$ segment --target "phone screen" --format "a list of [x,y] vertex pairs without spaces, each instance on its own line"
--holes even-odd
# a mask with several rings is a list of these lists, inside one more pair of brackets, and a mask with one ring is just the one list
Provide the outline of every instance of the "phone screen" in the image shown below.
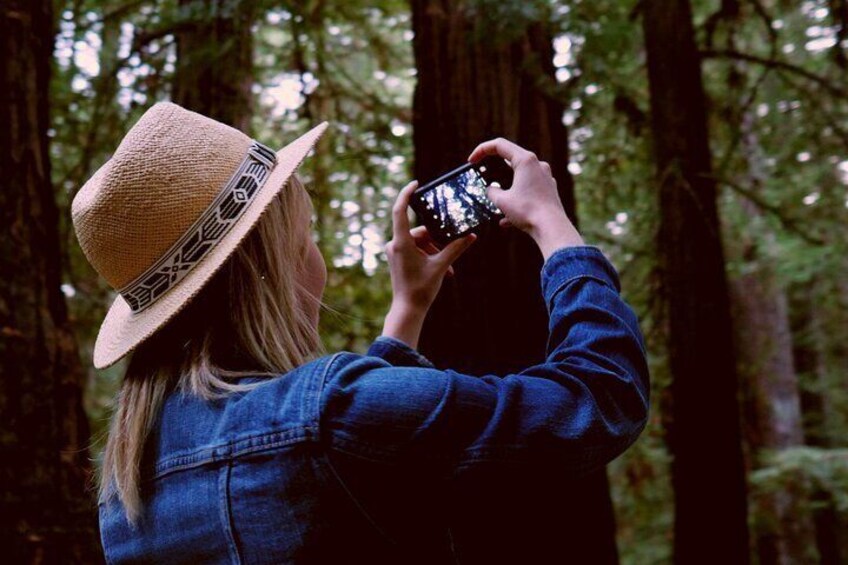
[[428,190],[421,195],[429,223],[438,227],[448,238],[452,238],[473,228],[496,215],[503,214],[486,195],[487,184],[476,167],[472,167],[448,178],[433,188]]

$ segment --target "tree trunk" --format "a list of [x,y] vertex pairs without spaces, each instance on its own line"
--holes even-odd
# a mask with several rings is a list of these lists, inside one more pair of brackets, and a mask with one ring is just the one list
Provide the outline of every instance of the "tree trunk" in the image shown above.
[[[768,455],[804,444],[799,385],[792,352],[792,339],[787,296],[777,277],[774,251],[777,246],[775,235],[764,221],[762,211],[750,200],[737,196],[738,216],[727,237],[729,252],[745,268],[730,284],[737,362],[743,399],[743,435],[749,452],[747,468],[755,470],[768,464]],[[816,561],[815,528],[800,485],[796,485],[797,491],[785,490],[754,493],[751,503],[759,508],[752,533],[760,565],[786,565]],[[746,83],[745,68],[740,62],[733,62],[728,73],[729,113],[731,126],[739,132],[742,169],[740,180],[753,194],[760,195],[765,187],[767,169],[756,129],[756,117],[743,90]],[[736,2],[722,4],[733,7],[727,15],[729,19],[728,49],[736,50],[736,36],[742,22],[742,12]]]
[[[840,394],[845,395],[845,387],[839,388],[840,381],[844,382],[844,368],[848,359],[842,356],[840,365],[831,365],[834,360],[828,353],[833,349],[828,345],[842,336],[841,330],[846,326],[837,327],[831,323],[841,317],[843,325],[847,302],[838,301],[838,308],[822,308],[823,303],[833,305],[833,287],[818,274],[814,274],[811,281],[791,287],[789,294],[792,314],[793,352],[797,373],[804,383],[801,394],[805,441],[808,445],[823,448],[845,447],[845,440],[835,430],[844,429],[844,425],[839,421],[840,411],[837,404]],[[819,489],[813,496],[816,545],[822,565],[839,565],[848,559],[848,518],[845,512],[840,512],[832,493]]]
[[[538,23],[523,24],[512,19],[500,30],[485,24],[486,14],[475,13],[472,3],[444,0],[412,0],[414,47],[418,81],[413,104],[415,175],[422,183],[465,162],[472,149],[480,142],[500,135],[515,141],[550,162],[567,213],[575,220],[572,178],[568,171],[568,135],[562,120],[564,104],[552,94],[555,88],[551,33]],[[540,291],[542,257],[531,238],[515,229],[503,230],[494,225],[482,232],[481,237],[455,264],[455,277],[446,279],[424,325],[419,347],[436,365],[476,375],[489,374],[507,375],[545,360],[548,316]],[[477,562],[543,562],[555,555],[574,562],[617,563],[614,520],[605,471],[584,480],[560,485],[558,492],[550,492],[551,483],[541,480],[511,481],[508,490],[481,479],[458,488],[457,517],[463,524],[453,529],[455,550],[464,558]],[[563,510],[552,519],[548,508],[559,504]],[[504,527],[504,535],[491,535],[497,527]],[[499,493],[494,501],[491,492]]]
[[[786,296],[779,286],[773,269],[764,258],[750,258],[756,267],[731,282],[731,292],[734,308],[735,340],[745,408],[744,415],[746,441],[751,450],[751,467],[758,468],[765,464],[761,455],[803,445],[803,435],[798,387],[793,358]],[[762,517],[767,519],[756,525],[756,545],[760,565],[785,565],[815,561],[814,528],[798,492],[778,491],[761,494],[759,502]]]
[[848,68],[848,56],[846,56],[846,41],[848,41],[848,0],[828,0],[831,19],[836,30],[836,42],[832,50],[834,60],[839,67],[844,70]]
[[[295,65],[303,81],[303,76],[310,72],[316,77],[327,77],[326,59],[327,51],[325,47],[326,19],[325,2],[308,2],[298,6],[293,14],[301,17],[292,17],[289,22],[293,48]],[[306,165],[311,176],[312,199],[316,221],[315,230],[321,244],[332,241],[334,229],[331,221],[330,204],[333,195],[332,184],[329,179],[335,157],[334,152],[335,143],[332,128],[316,142],[315,153]],[[305,102],[302,107],[303,115],[308,123],[315,124],[325,120],[332,121],[336,120],[332,98],[334,94],[324,81],[308,94],[304,92]],[[309,31],[309,37],[313,45],[313,68],[308,66],[306,53],[307,46],[302,41],[300,36],[305,25]],[[360,231],[366,223],[360,221]],[[362,214],[361,206],[358,214]]]
[[174,102],[188,109],[198,112],[246,132],[250,131],[250,121],[252,116],[253,48],[252,26],[255,18],[256,3],[248,0],[179,0],[180,22],[177,28],[177,59],[172,98]]
[[652,126],[659,193],[660,225],[657,240],[664,302],[667,306],[671,404],[666,423],[675,501],[674,561],[679,564],[729,562],[742,565],[749,562],[746,489],[737,396],[737,380],[727,282],[716,205],[716,185],[712,179],[705,98],[689,0],[645,0],[642,5],[652,117]]
[[89,431],[81,400],[84,377],[61,289],[61,271],[57,209],[51,184],[47,131],[49,127],[48,98],[54,28],[51,0],[12,0],[3,3],[0,12],[0,129],[0,176],[4,182],[0,197],[0,362],[0,500],[0,542],[6,563],[96,562],[101,560],[94,502],[89,489],[92,471],[88,456]]

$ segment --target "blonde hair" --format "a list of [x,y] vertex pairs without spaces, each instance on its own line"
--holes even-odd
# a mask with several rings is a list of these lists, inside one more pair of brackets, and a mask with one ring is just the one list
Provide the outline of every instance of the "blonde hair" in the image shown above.
[[146,441],[168,392],[176,389],[210,400],[257,386],[237,384],[233,379],[244,376],[276,377],[326,352],[304,302],[312,302],[311,306],[323,306],[319,297],[312,296],[302,284],[310,236],[311,200],[299,179],[293,175],[257,224],[224,265],[185,308],[132,353],[119,393],[105,448],[100,483],[100,498],[107,499],[117,494],[131,523],[141,515],[141,463]]

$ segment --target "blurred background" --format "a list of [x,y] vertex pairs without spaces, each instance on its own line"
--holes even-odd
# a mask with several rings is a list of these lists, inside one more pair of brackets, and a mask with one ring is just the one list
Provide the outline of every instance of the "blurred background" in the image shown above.
[[[168,99],[237,127],[276,148],[325,119],[332,126],[302,170],[315,204],[315,232],[330,271],[320,329],[328,351],[364,351],[380,331],[392,295],[383,246],[390,237],[390,209],[399,189],[413,177],[425,181],[462,163],[476,143],[497,135],[515,140],[551,162],[563,202],[588,243],[600,247],[620,271],[623,294],[639,314],[651,359],[653,403],[649,426],[635,446],[579,491],[581,514],[592,525],[591,546],[570,562],[605,563],[848,563],[848,0],[389,0],[373,2],[354,0],[3,0],[0,4],[0,228],[0,536],[16,562],[91,562],[99,560],[92,483],[123,365],[97,373],[90,364],[94,338],[114,294],[89,266],[74,239],[69,206],[77,190],[110,156],[129,127],[155,102]],[[539,296],[540,254],[522,233],[492,233],[457,264],[457,276],[446,284],[425,325],[420,349],[438,365],[477,374],[514,372],[545,357],[546,312]]]

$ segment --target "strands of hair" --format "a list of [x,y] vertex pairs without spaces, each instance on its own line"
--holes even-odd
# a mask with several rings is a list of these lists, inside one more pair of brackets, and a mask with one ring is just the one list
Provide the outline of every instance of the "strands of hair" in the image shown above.
[[143,511],[140,488],[145,444],[167,394],[175,389],[207,399],[217,398],[258,386],[263,383],[240,384],[239,379],[245,376],[275,378],[325,352],[316,328],[308,314],[309,306],[324,305],[302,285],[312,206],[308,193],[298,178],[294,175],[236,251],[191,302],[165,326],[132,353],[123,380],[105,449],[100,486],[101,499],[119,498],[131,523],[137,522]]

